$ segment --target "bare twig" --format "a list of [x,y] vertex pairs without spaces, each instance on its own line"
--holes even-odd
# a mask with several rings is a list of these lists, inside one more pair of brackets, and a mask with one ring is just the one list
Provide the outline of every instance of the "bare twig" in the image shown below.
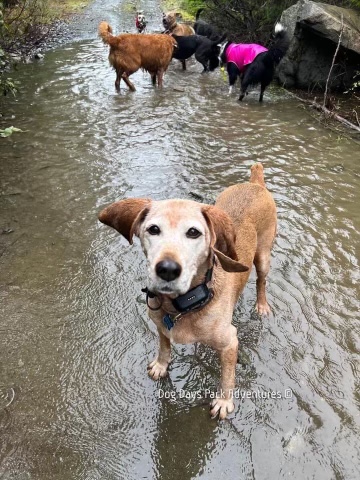
[[11,18],[10,17],[6,19],[5,23],[8,25],[10,25],[14,22],[21,18],[26,6],[27,2],[27,0],[25,0],[23,4],[18,12],[16,12],[15,17]]
[[353,111],[355,115],[357,123],[359,126],[360,128],[360,124],[357,112],[355,109]]
[[328,86],[331,75],[335,62],[336,57],[340,47],[341,41],[342,36],[344,28],[343,15],[341,15],[341,27],[338,42],[337,47],[334,54],[332,62],[327,79],[325,89],[323,104],[323,108],[326,109]]
[[348,127],[360,133],[360,126],[358,126],[352,123],[346,119],[335,113],[331,111],[322,105],[316,102],[316,97],[313,101],[305,99],[304,99],[291,92],[288,90],[286,90],[291,96],[302,102],[307,104],[311,107],[323,112],[327,117],[332,118],[338,121]]
[[355,130],[359,133],[360,133],[360,127],[357,126],[351,122],[337,114],[331,111],[322,105],[321,105],[317,103],[313,102],[311,106],[317,110],[322,111],[328,117],[333,118],[342,123],[346,126]]

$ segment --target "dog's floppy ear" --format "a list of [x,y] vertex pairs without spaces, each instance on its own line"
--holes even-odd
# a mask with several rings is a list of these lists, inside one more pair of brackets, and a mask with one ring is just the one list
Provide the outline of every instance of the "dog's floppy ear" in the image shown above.
[[127,199],[116,202],[110,205],[101,211],[98,218],[103,223],[113,228],[126,238],[131,245],[133,234],[138,235],[138,230],[140,225],[145,218],[149,211],[151,206],[151,199],[131,198],[133,199]]
[[237,255],[235,249],[235,240],[236,236],[233,224],[229,216],[221,209],[215,206],[204,206],[202,209],[202,213],[206,220],[211,236],[211,242],[210,246],[213,250],[219,260],[222,267],[225,271],[232,272],[244,272],[249,270],[249,267],[245,266],[238,261]]

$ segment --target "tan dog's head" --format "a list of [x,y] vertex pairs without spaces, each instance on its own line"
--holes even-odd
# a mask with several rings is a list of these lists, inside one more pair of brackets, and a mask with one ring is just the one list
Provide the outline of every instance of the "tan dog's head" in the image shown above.
[[127,199],[112,204],[103,210],[98,217],[100,221],[115,229],[131,243],[134,234],[139,237],[148,262],[149,283],[148,287],[151,291],[176,296],[186,293],[189,289],[200,268],[207,264],[211,254],[215,253],[223,269],[230,272],[243,272],[249,269],[238,262],[235,250],[235,234],[233,225],[231,220],[225,212],[215,206],[211,206],[187,200],[176,200],[154,201],[146,199]]
[[180,13],[175,11],[170,11],[172,12],[163,12],[163,17],[162,21],[163,25],[166,30],[171,30],[175,28],[177,24],[177,17],[180,16]]

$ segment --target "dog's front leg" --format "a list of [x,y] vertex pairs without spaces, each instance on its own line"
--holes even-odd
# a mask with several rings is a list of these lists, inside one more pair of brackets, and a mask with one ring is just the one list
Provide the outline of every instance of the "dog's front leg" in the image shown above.
[[153,380],[157,380],[167,375],[167,369],[171,359],[171,353],[170,340],[161,332],[159,328],[158,329],[160,342],[159,353],[157,358],[148,365],[148,374]]
[[215,399],[210,403],[210,413],[213,419],[219,414],[219,419],[225,419],[228,413],[232,413],[235,407],[233,398],[235,383],[235,373],[238,351],[238,341],[235,327],[231,325],[232,333],[229,344],[225,347],[221,349],[218,349],[219,353],[221,368],[221,373],[220,388]]

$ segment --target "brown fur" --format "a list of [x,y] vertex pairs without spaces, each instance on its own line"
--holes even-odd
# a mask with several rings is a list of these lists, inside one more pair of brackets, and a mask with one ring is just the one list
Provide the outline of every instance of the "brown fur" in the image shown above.
[[[149,300],[150,307],[154,309],[160,306],[159,310],[149,310],[149,315],[157,327],[160,339],[160,347],[158,357],[148,365],[148,374],[155,380],[165,376],[171,359],[170,341],[183,344],[199,342],[213,347],[219,354],[221,366],[220,392],[223,396],[214,400],[211,405],[211,415],[223,418],[234,410],[233,391],[235,384],[235,368],[237,360],[238,344],[236,328],[231,324],[234,307],[250,275],[252,263],[256,266],[257,278],[257,294],[256,309],[260,315],[270,314],[270,308],[266,300],[265,285],[270,263],[270,254],[276,231],[276,208],[275,203],[265,184],[262,164],[252,166],[250,182],[244,184],[231,186],[220,194],[214,207],[187,200],[169,200],[157,203],[146,199],[129,199],[114,203],[102,211],[99,218],[103,222],[119,231],[126,238],[131,241],[132,232],[141,236],[139,227],[146,217],[154,211],[157,219],[161,215],[168,220],[175,219],[179,211],[183,217],[199,219],[199,211],[205,220],[208,227],[206,235],[209,251],[206,261],[200,265],[191,282],[191,289],[203,282],[205,274],[212,264],[214,252],[217,258],[214,268],[212,284],[214,295],[210,303],[199,311],[188,313],[181,318],[169,332],[164,325],[163,320],[165,314],[175,312],[171,301],[171,295],[161,293]],[[166,247],[166,255],[171,258],[176,258],[176,252],[170,242]]]
[[110,46],[109,61],[115,70],[116,74],[115,88],[119,92],[121,79],[123,79],[130,89],[135,91],[135,87],[130,81],[128,77],[141,68],[149,72],[152,78],[153,85],[158,79],[158,86],[161,87],[164,73],[167,69],[172,57],[174,47],[176,43],[174,39],[168,36],[159,34],[146,34],[142,35],[132,34],[121,34],[117,36],[113,36],[111,26],[106,22],[101,22],[99,26],[99,35],[105,43]]
[[183,36],[194,35],[195,33],[194,28],[186,24],[178,23],[176,17],[180,14],[174,10],[169,12],[163,13],[163,24],[165,29],[166,29],[165,33],[172,34],[179,36]]
[[[177,18],[180,14],[174,10],[169,12],[163,13],[163,24],[165,29],[165,33],[170,35],[183,36],[195,35],[195,30],[190,25],[179,23],[177,23]],[[186,70],[186,60],[181,60],[183,70]]]

